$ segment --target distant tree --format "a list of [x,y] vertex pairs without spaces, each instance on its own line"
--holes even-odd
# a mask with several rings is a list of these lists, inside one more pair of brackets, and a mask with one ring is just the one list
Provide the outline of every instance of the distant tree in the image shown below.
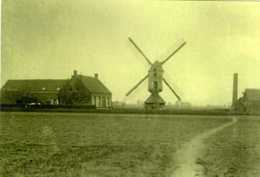
[[30,89],[25,89],[21,90],[15,93],[16,101],[17,104],[23,104],[25,105],[31,103],[37,103],[38,101],[37,97],[35,97],[32,93]]
[[67,81],[59,91],[58,96],[58,97],[60,104],[71,105],[72,105],[73,101],[72,102],[73,98],[72,87],[69,81]]
[[235,111],[239,112],[243,112],[243,113],[247,112],[246,102],[244,98],[245,97],[240,97],[237,101],[234,106]]
[[75,80],[73,83],[74,92],[73,93],[73,103],[76,104],[84,104],[84,103],[89,101],[90,97],[89,99],[87,92],[86,93],[86,89],[82,82],[78,79],[79,80]]
[[59,102],[62,104],[66,105],[81,104],[85,102],[88,98],[88,96],[84,87],[80,80],[68,80],[60,90],[58,94]]

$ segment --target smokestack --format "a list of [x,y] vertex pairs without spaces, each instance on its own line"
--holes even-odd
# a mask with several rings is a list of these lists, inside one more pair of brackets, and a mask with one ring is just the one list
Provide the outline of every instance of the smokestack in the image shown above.
[[97,80],[99,78],[98,73],[95,73],[94,76]]
[[77,75],[77,70],[75,70],[73,71],[73,75],[75,78],[78,74]]
[[234,73],[233,78],[233,92],[232,105],[233,109],[237,101],[238,97],[238,73]]

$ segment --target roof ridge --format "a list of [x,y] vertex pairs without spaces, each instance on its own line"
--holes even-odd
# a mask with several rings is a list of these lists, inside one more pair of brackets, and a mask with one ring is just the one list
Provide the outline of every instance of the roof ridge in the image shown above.
[[[71,81],[71,79],[18,79],[14,80],[10,79],[4,84],[2,88],[8,89],[8,88],[12,89],[10,88],[24,89],[22,88],[40,89],[45,88],[49,90],[53,89],[54,90],[59,87],[62,87],[66,81]],[[112,94],[110,90],[102,83],[102,81],[97,78],[89,76],[79,75],[80,76],[79,79],[83,84],[86,89],[93,93]]]

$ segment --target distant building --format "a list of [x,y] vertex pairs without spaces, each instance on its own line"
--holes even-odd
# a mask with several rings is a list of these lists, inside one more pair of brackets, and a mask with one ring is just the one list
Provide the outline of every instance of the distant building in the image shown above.
[[244,93],[243,91],[243,96],[239,98],[236,105],[237,105],[237,110],[242,111],[249,113],[260,113],[260,89],[245,89]]
[[176,102],[174,106],[177,108],[182,109],[190,109],[192,107],[191,103],[187,102],[183,102],[177,101]]
[[242,97],[238,98],[238,73],[234,73],[233,78],[233,88],[232,101],[232,105],[231,107],[232,111],[246,113],[253,114],[258,113],[256,114],[260,113],[260,89],[251,89],[247,88],[243,93]]
[[113,108],[124,108],[126,105],[126,103],[122,101],[113,101],[112,104]]
[[77,74],[77,71],[75,71],[71,79],[56,80],[49,79],[23,80],[8,80],[1,90],[1,104],[18,104],[22,103],[27,102],[52,105],[64,104],[83,105],[92,105],[98,108],[107,108],[111,107],[112,94],[109,90],[99,79],[97,74],[93,77],[81,75]]

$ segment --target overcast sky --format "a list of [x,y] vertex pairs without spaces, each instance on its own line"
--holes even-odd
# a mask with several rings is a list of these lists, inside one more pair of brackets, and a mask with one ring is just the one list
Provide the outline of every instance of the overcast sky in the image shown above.
[[[143,100],[148,96],[146,81],[131,95],[125,98],[125,93],[139,81],[146,74],[149,67],[147,63],[134,47],[127,41],[130,35],[152,61],[165,59],[169,53],[175,49],[183,39],[188,43],[164,66],[166,80],[171,83],[183,100],[197,105],[216,104],[221,105],[230,104],[232,96],[232,76],[234,72],[239,72],[239,91],[242,92],[246,88],[260,88],[260,3],[254,2],[187,2],[159,1],[131,1],[107,0],[101,1],[86,0],[4,0],[2,8],[2,74],[1,82],[2,86],[8,79],[43,79],[70,78],[74,69],[84,75],[93,75],[97,72],[100,78],[112,92],[114,100],[134,101]],[[167,102],[175,103],[176,98],[165,86],[162,96]]]

